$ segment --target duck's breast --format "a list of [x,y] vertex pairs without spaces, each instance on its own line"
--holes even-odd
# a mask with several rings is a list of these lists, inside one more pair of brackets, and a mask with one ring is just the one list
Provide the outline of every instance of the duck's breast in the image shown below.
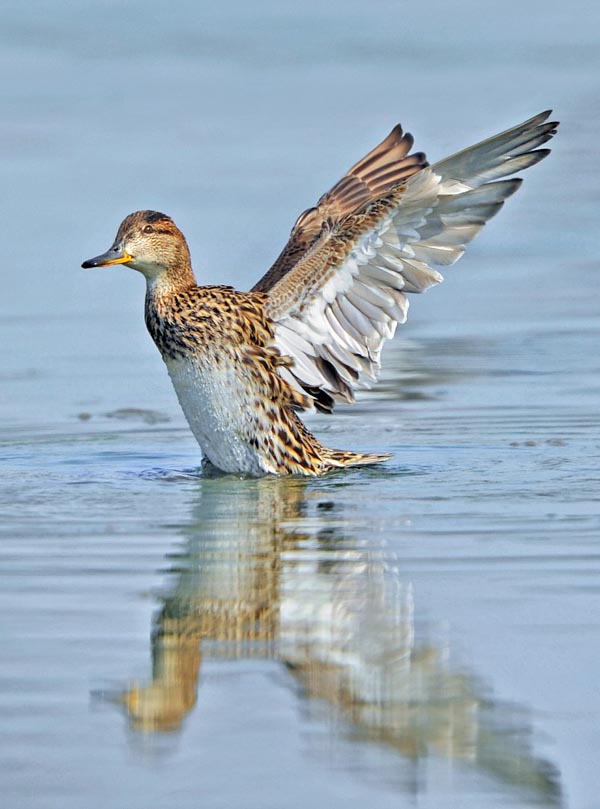
[[248,387],[249,380],[243,377],[239,369],[225,358],[189,357],[166,360],[167,367],[180,404],[191,429],[204,453],[213,464],[224,471],[233,473],[262,474],[269,471],[251,440],[257,429],[255,399]]

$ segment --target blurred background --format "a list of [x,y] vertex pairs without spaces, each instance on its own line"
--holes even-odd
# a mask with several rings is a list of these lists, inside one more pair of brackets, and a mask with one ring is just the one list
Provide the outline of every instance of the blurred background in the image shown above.
[[[0,497],[2,786],[6,807],[184,807],[415,806],[424,807],[597,806],[600,740],[598,556],[598,247],[600,12],[592,2],[421,2],[173,2],[4,0],[0,14],[0,168],[4,288],[0,300],[0,438],[3,463]],[[312,427],[332,445],[396,453],[385,469],[293,485],[202,478],[196,447],[143,322],[143,279],[123,268],[82,271],[81,261],[108,248],[124,215],[147,207],[169,213],[187,236],[199,281],[250,288],[279,252],[295,219],[399,121],[433,162],[550,107],[562,123],[550,157],[526,173],[526,182],[439,287],[412,303],[409,321],[386,351],[382,384],[333,419],[315,416]]]

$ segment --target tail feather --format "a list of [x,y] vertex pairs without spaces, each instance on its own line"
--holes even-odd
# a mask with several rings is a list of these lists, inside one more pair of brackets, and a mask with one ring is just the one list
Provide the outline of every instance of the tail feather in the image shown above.
[[286,415],[286,441],[282,443],[280,447],[283,457],[279,459],[277,472],[297,473],[309,475],[318,475],[338,469],[371,465],[384,462],[392,458],[391,454],[362,453],[329,448],[325,446],[316,438],[293,410],[287,408]]
[[357,467],[378,464],[389,460],[392,456],[391,454],[361,453],[328,448],[324,448],[324,458],[328,470],[339,468]]

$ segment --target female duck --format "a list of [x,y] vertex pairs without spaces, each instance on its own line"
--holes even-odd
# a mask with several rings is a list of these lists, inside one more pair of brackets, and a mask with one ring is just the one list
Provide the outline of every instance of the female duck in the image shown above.
[[132,213],[121,224],[111,249],[83,263],[83,268],[125,264],[146,277],[145,323],[166,364],[184,414],[207,459],[220,470],[233,473],[318,475],[337,468],[377,463],[390,457],[325,448],[306,428],[295,412],[313,407],[330,413],[336,401],[353,402],[355,389],[376,379],[382,345],[407,318],[408,294],[422,292],[444,279],[432,266],[450,265],[462,256],[466,246],[522,182],[507,177],[540,161],[550,150],[537,148],[553,137],[556,127],[546,112],[430,167],[423,152],[409,154],[414,140],[398,126],[311,208],[300,216],[281,255],[250,293],[238,292],[227,286],[197,286],[185,237],[168,216],[151,210]]

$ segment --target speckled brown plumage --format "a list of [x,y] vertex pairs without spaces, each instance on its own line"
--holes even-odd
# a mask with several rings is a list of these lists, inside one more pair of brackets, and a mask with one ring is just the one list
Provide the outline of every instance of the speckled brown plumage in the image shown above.
[[241,293],[228,286],[193,286],[180,290],[150,290],[146,296],[145,317],[148,330],[165,361],[181,360],[201,352],[204,364],[217,368],[222,365],[237,369],[241,383],[248,392],[248,418],[243,427],[243,439],[269,460],[276,473],[316,475],[341,467],[381,461],[387,456],[347,452],[326,448],[308,431],[294,411],[311,407],[311,398],[288,384],[279,374],[279,369],[293,365],[291,358],[282,356],[274,344],[273,327],[266,317],[264,307],[266,296],[261,293]]
[[323,446],[302,423],[296,413],[312,407],[331,413],[336,401],[354,401],[354,389],[376,378],[382,345],[406,318],[409,294],[421,292],[443,280],[433,267],[453,264],[463,253],[466,246],[522,182],[509,176],[538,162],[550,152],[539,148],[557,131],[546,112],[430,167],[423,152],[409,154],[414,139],[398,127],[297,220],[285,249],[251,292],[239,292],[227,286],[197,286],[186,240],[169,216],[153,211],[139,211],[125,218],[109,251],[82,264],[86,267],[124,264],[143,273],[147,284],[145,314],[147,327],[165,362],[185,416],[208,461],[226,472],[318,475],[336,468],[377,463],[390,456],[339,451]]

